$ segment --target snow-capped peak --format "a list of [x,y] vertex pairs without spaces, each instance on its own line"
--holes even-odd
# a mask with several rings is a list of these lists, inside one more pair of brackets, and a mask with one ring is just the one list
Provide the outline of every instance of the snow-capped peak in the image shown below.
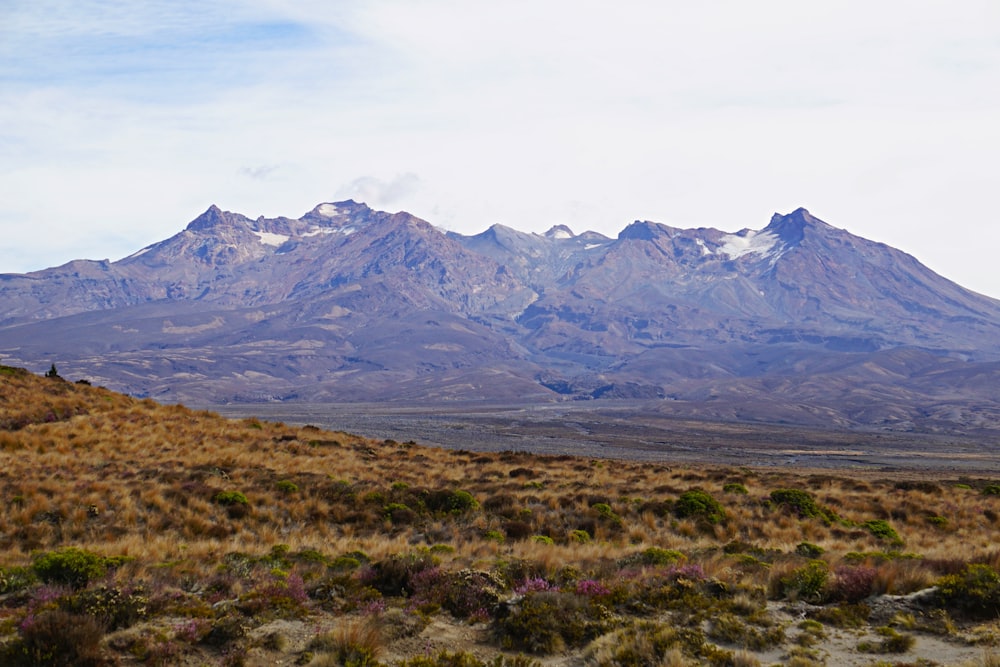
[[570,239],[575,237],[575,236],[571,229],[565,225],[555,225],[544,234],[545,238],[561,240],[562,239]]

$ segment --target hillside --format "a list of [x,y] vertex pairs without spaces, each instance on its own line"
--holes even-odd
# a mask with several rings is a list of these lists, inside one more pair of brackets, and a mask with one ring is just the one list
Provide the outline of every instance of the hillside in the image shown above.
[[1000,302],[962,288],[896,249],[858,237],[800,209],[774,217],[761,230],[680,229],[649,221],[634,221],[613,238],[560,226],[535,235],[496,225],[474,237],[444,232],[406,212],[385,213],[348,201],[321,204],[299,218],[251,218],[211,207],[177,234],[118,261],[82,261],[23,275],[0,275],[0,356],[5,363],[41,370],[54,363],[77,376],[135,396],[200,405],[267,402],[520,403],[621,399],[657,399],[664,414],[710,419],[927,432],[1000,432],[1000,403],[990,388],[1000,384]]
[[367,440],[343,433],[246,419],[236,421],[3,366],[0,374],[0,664],[304,665],[513,666],[546,665],[862,665],[877,663],[996,665],[988,650],[1000,637],[995,610],[1000,603],[1000,487],[995,480],[851,472],[849,477],[788,469],[679,465],[669,460],[635,462],[501,452],[444,451],[406,442]]

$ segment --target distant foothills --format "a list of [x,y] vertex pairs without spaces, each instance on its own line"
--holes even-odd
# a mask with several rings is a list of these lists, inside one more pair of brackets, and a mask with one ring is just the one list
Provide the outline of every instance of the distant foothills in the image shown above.
[[211,207],[177,234],[117,262],[80,260],[38,272],[0,275],[0,363],[44,370],[56,363],[62,375],[159,401],[204,404],[277,401],[434,403],[644,400],[656,411],[702,418],[852,428],[1000,433],[1000,302],[960,287],[895,248],[863,239],[823,222],[804,209],[773,217],[763,229],[728,233],[714,229],[680,229],[642,220],[626,226],[615,239],[558,225],[542,235],[496,225],[474,237],[444,232],[411,214],[379,212],[353,201],[321,204],[300,218],[252,218]]

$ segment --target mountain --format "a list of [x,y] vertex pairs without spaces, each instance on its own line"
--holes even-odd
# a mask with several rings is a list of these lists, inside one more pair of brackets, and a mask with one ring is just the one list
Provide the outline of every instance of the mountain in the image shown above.
[[431,402],[481,400],[512,402],[581,399],[649,399],[652,409],[704,418],[908,429],[1000,429],[1000,403],[991,396],[1000,379],[1000,302],[965,289],[933,273],[909,255],[827,224],[803,209],[775,217],[761,230],[680,229],[638,220],[612,238],[559,225],[540,235],[496,225],[473,237],[443,232],[410,214],[378,212],[359,202],[322,203],[300,218],[250,218],[211,207],[179,233],[117,262],[80,260],[34,273],[0,275],[0,360],[43,369],[56,362],[65,376],[80,376],[121,391],[165,401],[212,403],[286,400]]

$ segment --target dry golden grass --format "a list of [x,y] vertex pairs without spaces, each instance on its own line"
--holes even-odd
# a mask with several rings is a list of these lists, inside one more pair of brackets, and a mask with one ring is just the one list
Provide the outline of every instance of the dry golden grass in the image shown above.
[[[234,559],[254,558],[256,577],[276,577],[278,589],[289,571],[314,587],[331,580],[334,592],[288,603],[288,614],[310,614],[321,608],[355,609],[369,603],[357,568],[337,580],[335,560],[360,552],[371,565],[403,554],[430,553],[445,570],[512,571],[554,582],[573,582],[567,571],[611,583],[625,576],[622,564],[651,548],[680,551],[683,561],[738,593],[736,610],[755,608],[752,590],[807,599],[808,591],[788,592],[789,582],[809,559],[796,552],[805,541],[820,549],[826,569],[867,567],[873,572],[870,592],[903,594],[922,589],[971,562],[1000,566],[1000,496],[982,494],[988,479],[934,479],[858,471],[842,475],[806,471],[687,466],[532,455],[520,452],[482,453],[443,450],[249,419],[237,421],[0,367],[0,574],[30,567],[37,555],[72,546],[107,557],[128,557],[108,575],[113,586],[135,582],[209,602],[247,597],[259,583],[235,573]],[[678,496],[691,489],[703,489],[722,505],[726,519],[713,523],[700,516],[677,517],[673,508]],[[803,489],[837,518],[806,517],[768,500],[777,489]],[[874,535],[864,522],[882,519],[898,533],[898,542]],[[289,554],[321,554],[322,564],[277,558],[265,559],[276,550]],[[688,664],[675,645],[660,657],[662,664]],[[456,490],[470,494],[475,506],[434,506],[434,502],[457,503]],[[751,653],[731,653],[732,664],[757,664]],[[219,493],[241,493],[246,501],[221,502]],[[9,611],[8,639],[20,617]],[[747,493],[723,490],[741,484]]]

